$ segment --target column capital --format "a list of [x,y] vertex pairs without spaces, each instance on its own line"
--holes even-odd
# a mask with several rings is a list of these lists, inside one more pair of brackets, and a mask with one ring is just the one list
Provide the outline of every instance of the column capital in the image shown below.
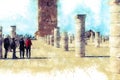
[[86,16],[86,14],[78,14],[78,16],[77,14],[75,18],[78,19],[84,19]]
[[109,4],[112,5],[120,5],[120,0],[111,0]]
[[12,26],[10,27],[17,27],[14,25]]
[[77,23],[84,23],[86,16],[86,14],[79,14],[75,16],[76,22]]

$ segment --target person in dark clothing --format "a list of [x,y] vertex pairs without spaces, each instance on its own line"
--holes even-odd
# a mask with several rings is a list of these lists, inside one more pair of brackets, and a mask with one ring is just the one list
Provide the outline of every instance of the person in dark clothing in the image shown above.
[[24,58],[24,54],[25,50],[24,52],[25,45],[24,47],[24,41],[22,37],[19,41],[20,46],[19,44],[20,54],[20,58]]
[[4,58],[7,58],[7,55],[10,44],[9,38],[7,36],[4,40],[4,44],[5,52]]
[[30,38],[27,38],[25,41],[26,53],[27,58],[31,58],[31,47],[32,43]]
[[16,54],[16,47],[15,38],[12,38],[11,47],[12,50],[13,48],[13,54],[12,58],[15,59],[17,59]]

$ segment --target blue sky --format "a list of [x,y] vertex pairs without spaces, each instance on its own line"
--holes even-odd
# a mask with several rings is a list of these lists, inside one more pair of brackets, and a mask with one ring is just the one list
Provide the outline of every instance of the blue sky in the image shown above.
[[75,16],[78,14],[84,14],[88,15],[86,17],[86,31],[90,29],[94,30],[95,31],[100,31],[101,34],[109,35],[109,29],[110,25],[109,27],[110,19],[109,4],[109,0],[59,0],[58,9],[59,12],[57,13],[59,14],[58,21],[59,22],[58,25],[59,27],[60,25],[61,31],[67,31],[71,33],[74,33],[75,31]]
[[[74,33],[75,31],[75,15],[80,14],[87,14],[86,21],[86,30],[93,29],[95,31],[100,31],[102,35],[103,34],[108,35],[109,33],[109,21],[110,23],[109,14],[109,6],[108,1],[110,0],[59,0],[58,5],[58,25],[60,28],[61,32],[64,31],[68,31],[70,33]],[[38,14],[37,9],[37,0],[0,0],[0,26],[3,26],[3,32],[6,34],[10,34],[10,26],[15,25],[17,26],[17,33],[20,34],[27,34],[25,33],[32,34],[32,36],[37,29],[38,24],[37,21],[38,17],[37,19]]]
[[25,33],[32,34],[32,36],[37,29],[37,7],[36,3],[37,5],[37,0],[0,0],[0,26],[4,27],[3,28],[3,33],[6,34],[10,34],[11,29],[10,26],[15,25],[16,25],[17,29],[17,33],[20,34],[27,34]]

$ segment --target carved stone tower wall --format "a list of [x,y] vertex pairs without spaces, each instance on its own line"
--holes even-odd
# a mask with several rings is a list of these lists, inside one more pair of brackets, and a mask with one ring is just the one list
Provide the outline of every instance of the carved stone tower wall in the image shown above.
[[57,28],[57,0],[38,0],[38,30],[37,35],[41,36],[39,37],[44,37],[45,35],[49,35],[54,34],[53,31],[56,26]]

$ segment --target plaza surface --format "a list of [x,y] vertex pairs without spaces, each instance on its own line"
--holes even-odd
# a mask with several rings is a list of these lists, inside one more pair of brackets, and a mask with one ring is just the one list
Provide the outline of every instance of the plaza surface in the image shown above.
[[[22,59],[13,59],[11,58],[12,54],[10,51],[8,54],[8,59],[1,59],[0,62],[0,77],[3,77],[3,80],[6,80],[7,78],[10,80],[15,80],[17,77],[17,80],[26,80],[24,79],[34,80],[32,79],[38,80],[42,79],[43,80],[67,80],[65,79],[72,80],[112,80],[118,80],[120,79],[119,74],[114,75],[110,72],[110,68],[109,63],[110,65],[109,58],[110,60],[109,51],[109,46],[108,41],[103,43],[102,43],[100,48],[97,48],[93,45],[95,44],[88,41],[88,43],[86,46],[86,51],[85,49],[86,55],[86,56],[82,58],[76,58],[75,56],[75,52],[74,43],[70,44],[69,45],[69,51],[65,51],[61,48],[56,48],[48,44],[41,40],[33,40],[32,51],[32,55],[31,59],[26,59],[28,58]],[[17,48],[17,55],[19,58],[19,51]],[[6,75],[10,75],[8,77],[4,76]]]

